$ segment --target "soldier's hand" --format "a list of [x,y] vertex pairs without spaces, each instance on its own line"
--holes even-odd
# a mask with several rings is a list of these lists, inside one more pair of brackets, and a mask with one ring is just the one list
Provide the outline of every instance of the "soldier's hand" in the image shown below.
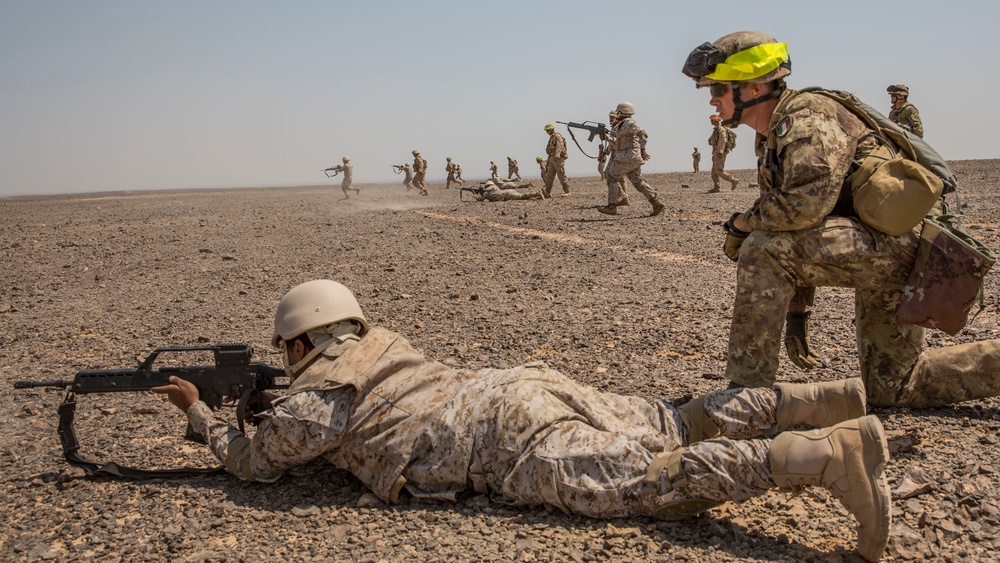
[[809,312],[789,312],[786,316],[786,327],[784,343],[788,358],[800,369],[808,371],[818,366],[827,367],[824,361],[820,359],[811,346],[808,329]]
[[648,161],[650,160],[650,156],[645,150],[641,150],[641,156],[643,160],[644,161]]
[[166,394],[171,403],[186,413],[190,406],[200,399],[200,393],[195,385],[176,376],[169,376],[169,385],[160,386],[151,388],[151,392],[161,394]]
[[724,253],[734,262],[738,261],[739,255],[739,249],[744,241],[750,233],[739,229],[734,226],[734,222],[740,213],[736,212],[723,225],[723,229],[726,234],[723,247]]

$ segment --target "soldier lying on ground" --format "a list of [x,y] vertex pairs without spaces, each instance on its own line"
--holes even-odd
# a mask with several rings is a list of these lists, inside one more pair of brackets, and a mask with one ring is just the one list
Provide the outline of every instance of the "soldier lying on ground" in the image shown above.
[[473,189],[474,198],[478,201],[492,201],[490,202],[517,200],[540,199],[544,199],[541,189],[530,192],[519,192],[515,190],[532,187],[534,185],[529,181],[510,181],[499,179],[481,182],[478,188]]
[[[272,344],[282,352],[284,367],[293,382],[284,397],[267,397],[268,407],[252,440],[213,414],[190,383],[176,377],[155,392],[167,394],[230,472],[243,480],[274,482],[287,470],[320,457],[353,474],[384,502],[396,502],[403,493],[419,498],[457,500],[461,492],[474,491],[508,505],[543,505],[571,513],[600,518],[643,516],[676,520],[728,501],[741,502],[776,488],[795,489],[814,484],[828,488],[858,520],[859,552],[870,560],[878,560],[886,545],[891,518],[889,494],[883,471],[889,455],[881,423],[875,416],[867,416],[863,387],[859,379],[816,384],[778,384],[775,388],[735,389],[714,392],[677,407],[666,401],[604,393],[578,383],[538,362],[509,369],[455,369],[424,357],[400,335],[381,328],[370,328],[352,291],[331,280],[313,280],[291,289],[277,307]],[[821,427],[811,431],[784,431],[772,439],[759,436],[775,427],[783,429],[802,424]]]

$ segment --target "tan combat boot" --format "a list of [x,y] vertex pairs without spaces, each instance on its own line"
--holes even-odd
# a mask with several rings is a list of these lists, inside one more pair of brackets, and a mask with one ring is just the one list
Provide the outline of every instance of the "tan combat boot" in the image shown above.
[[779,383],[774,386],[780,393],[777,409],[777,426],[783,430],[800,424],[821,427],[827,427],[866,415],[866,393],[861,377],[829,382],[800,384]]
[[652,204],[652,208],[650,216],[656,216],[660,214],[664,209],[665,205],[656,198],[654,198],[649,202]]
[[769,455],[773,481],[782,489],[796,490],[808,485],[819,485],[828,489],[858,521],[858,553],[866,559],[873,562],[880,559],[886,548],[891,521],[891,506],[890,495],[884,472],[889,455],[882,425],[876,416],[866,416],[827,428],[801,432],[786,432],[779,434],[772,443]]
[[710,190],[706,193],[716,193],[720,192],[720,187],[717,185]]
[[610,215],[617,215],[617,206],[613,205],[606,205],[608,206],[598,207],[597,211],[603,214]]

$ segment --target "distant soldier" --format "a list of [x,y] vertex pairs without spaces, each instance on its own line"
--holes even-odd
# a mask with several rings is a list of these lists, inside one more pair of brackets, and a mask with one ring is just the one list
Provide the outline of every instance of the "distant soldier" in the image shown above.
[[908,88],[905,84],[890,85],[887,90],[890,96],[891,104],[891,110],[888,116],[890,120],[922,139],[924,135],[924,130],[918,110],[912,103],[908,102]]
[[517,161],[508,156],[507,158],[508,164],[508,179],[515,178],[520,181],[522,179],[520,175]]
[[420,150],[413,150],[412,153],[414,157],[413,167],[414,173],[413,183],[416,188],[420,190],[420,195],[426,196],[429,195],[427,189],[426,190],[425,178],[427,167],[427,161],[420,156]]
[[563,191],[563,196],[569,196],[570,192],[569,185],[565,170],[564,164],[568,157],[568,154],[564,137],[560,133],[556,132],[554,124],[550,123],[545,125],[544,129],[550,137],[546,147],[546,152],[548,156],[547,163],[543,177],[544,185],[543,191],[546,197],[551,197],[551,193],[555,178],[558,175]]
[[405,176],[403,182],[404,186],[408,189],[406,190],[409,191],[414,187],[412,183],[413,177],[413,166],[408,162],[403,165],[391,165],[397,174],[405,172]]
[[544,199],[543,193],[539,190],[523,193],[516,190],[534,186],[530,181],[525,181],[509,182],[502,179],[498,181],[491,180],[480,184],[481,192],[473,195],[477,201],[488,201],[492,202],[517,200]]
[[495,180],[493,181],[499,180],[498,168],[494,161],[491,161],[490,164],[491,180]]
[[445,170],[447,172],[446,189],[450,189],[450,184],[453,182],[461,186],[464,182],[458,179],[455,173],[456,169],[456,165],[452,163],[452,157],[447,157],[447,162]]
[[356,195],[360,193],[360,189],[351,187],[353,180],[353,165],[351,164],[349,156],[344,156],[342,159],[343,164],[327,169],[334,171],[334,177],[338,173],[343,173],[343,176],[341,188],[345,196],[345,199],[349,199],[349,191],[354,191]]
[[698,148],[694,146],[694,150],[692,154],[693,160],[693,172],[698,173],[700,168],[700,164],[701,154]]
[[456,163],[454,165],[455,179],[461,183],[464,183],[464,180],[461,175],[462,170],[460,165]]
[[712,165],[711,178],[714,186],[708,193],[715,193],[720,191],[720,180],[725,179],[731,183],[731,189],[735,190],[739,180],[724,170],[727,155],[736,145],[736,134],[722,124],[722,120],[718,114],[714,114],[709,117],[714,129],[707,143],[712,147]]
[[[597,159],[597,167],[601,180],[605,181],[607,180],[606,169],[606,162],[612,151],[611,145],[607,140],[602,138],[599,144]],[[615,123],[617,120],[617,114],[614,110],[608,113],[609,121],[609,127],[613,128]]]
[[635,112],[634,106],[629,102],[623,102],[617,105],[615,124],[606,136],[613,148],[607,170],[608,202],[606,206],[598,208],[599,212],[609,215],[616,215],[618,205],[628,205],[623,201],[625,177],[645,197],[652,207],[650,216],[655,216],[661,213],[665,206],[658,200],[656,192],[642,176],[640,167],[650,158],[646,150],[648,135],[636,122],[633,116]]
[[544,160],[541,156],[537,156],[539,157],[536,157],[536,161],[538,164],[540,168],[541,177],[544,178],[546,171],[547,160]]

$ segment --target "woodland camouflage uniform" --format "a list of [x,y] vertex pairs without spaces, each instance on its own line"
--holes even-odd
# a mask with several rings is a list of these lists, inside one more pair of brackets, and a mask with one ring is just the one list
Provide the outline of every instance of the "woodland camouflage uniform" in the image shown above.
[[849,202],[844,210],[837,203],[852,161],[878,145],[874,133],[846,108],[821,94],[800,93],[786,89],[771,117],[767,136],[757,134],[756,141],[762,195],[744,216],[750,233],[739,249],[736,292],[725,375],[739,386],[768,386],[775,381],[786,309],[797,288],[831,286],[855,288],[856,328],[861,369],[870,404],[926,407],[1000,395],[1000,341],[990,340],[923,352],[924,328],[895,322],[895,312],[915,260],[921,225],[901,236],[889,236],[865,225],[856,217]]
[[924,130],[919,112],[915,106],[907,100],[899,109],[892,109],[888,116],[889,119],[915,135],[922,138],[924,135]]

